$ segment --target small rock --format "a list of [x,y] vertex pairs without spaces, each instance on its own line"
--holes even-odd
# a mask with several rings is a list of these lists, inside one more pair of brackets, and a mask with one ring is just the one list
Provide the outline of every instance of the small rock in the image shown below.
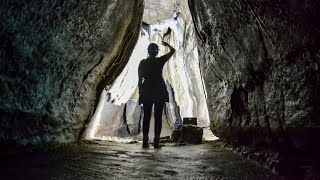
[[179,128],[174,130],[172,133],[170,141],[172,142],[179,143],[200,144],[201,144],[203,140],[203,129],[200,127],[199,127],[192,125],[184,125]]

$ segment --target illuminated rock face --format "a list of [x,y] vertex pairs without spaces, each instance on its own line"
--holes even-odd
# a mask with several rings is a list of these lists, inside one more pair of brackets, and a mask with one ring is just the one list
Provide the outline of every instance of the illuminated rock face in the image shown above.
[[145,8],[143,16],[143,21],[149,24],[156,24],[168,19],[172,18],[173,13],[178,7],[179,9],[179,1],[181,0],[145,0]]
[[209,1],[199,0],[189,0],[190,5],[198,37],[201,69],[208,93],[208,105],[210,113],[211,125],[214,134],[230,142],[260,146],[282,147],[287,148],[294,147],[298,148],[319,147],[320,121],[319,117],[320,107],[320,77],[319,26],[319,4],[317,0],[307,1],[297,1],[291,0],[283,2],[272,0],[248,0],[244,1],[222,0]]
[[1,2],[0,9],[0,37],[1,41],[0,62],[0,142],[11,142],[22,145],[36,145],[51,142],[68,142],[77,140],[86,120],[91,117],[97,101],[104,87],[112,82],[119,74],[128,60],[138,37],[143,9],[143,0],[129,1],[125,0],[103,1],[78,1],[74,0],[66,1],[55,0],[41,1],[23,1],[15,0]]
[[[198,117],[198,126],[209,126],[209,120],[205,94],[205,90],[200,73],[198,57],[198,51],[194,28],[190,12],[188,9],[187,1],[174,1],[176,4],[175,9],[168,10],[168,4],[164,7],[161,0],[158,2],[146,1],[145,12],[143,20],[147,22],[158,22],[154,24],[144,24],[141,30],[140,37],[137,44],[127,65],[124,70],[111,87],[107,87],[108,92],[105,92],[105,98],[100,99],[101,110],[95,112],[95,114],[88,127],[84,137],[87,139],[94,138],[103,138],[103,136],[132,137],[136,137],[139,133],[139,124],[141,109],[138,103],[139,94],[137,89],[138,77],[138,66],[141,60],[147,57],[147,48],[150,42],[158,43],[160,50],[158,56],[168,53],[168,49],[161,45],[162,39],[175,47],[176,51],[174,55],[166,64],[163,71],[164,78],[167,82],[167,86],[170,96],[170,100],[165,109],[163,115],[163,126],[172,130],[174,126],[182,123],[182,117]],[[157,12],[161,12],[160,16],[154,17],[145,15],[153,9],[157,9]],[[167,132],[165,127],[162,136],[171,135]],[[172,32],[164,37],[169,26]],[[150,133],[151,138],[153,133],[151,128]],[[167,17],[169,13],[171,17]],[[171,0],[166,3],[171,3]]]

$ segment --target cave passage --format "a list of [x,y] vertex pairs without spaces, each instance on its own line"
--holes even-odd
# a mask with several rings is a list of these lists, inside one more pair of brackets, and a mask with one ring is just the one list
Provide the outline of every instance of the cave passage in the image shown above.
[[[147,57],[147,48],[150,43],[157,43],[160,47],[158,58],[169,51],[160,44],[163,40],[174,46],[176,50],[175,54],[166,64],[163,71],[163,75],[166,83],[169,94],[169,102],[165,106],[163,113],[163,121],[161,137],[170,136],[173,130],[181,126],[183,117],[196,117],[198,126],[204,127],[204,138],[207,140],[217,139],[209,129],[209,124],[210,120],[206,100],[206,93],[199,66],[198,51],[194,27],[189,9],[180,5],[178,1],[171,7],[164,7],[166,4],[157,3],[152,1],[145,1],[146,4],[138,41],[134,49],[130,59],[122,72],[117,78],[114,83],[105,88],[102,93],[96,110],[84,134],[84,139],[89,140],[95,139],[106,140],[114,140],[124,142],[143,139],[141,131],[142,127],[143,113],[142,109],[138,102],[139,93],[137,84],[138,80],[138,66],[141,60]],[[152,115],[149,137],[153,137],[154,130],[154,120]],[[157,16],[153,15],[156,11]],[[183,16],[180,15],[182,10]]]
[[[0,7],[0,179],[131,179],[135,178],[176,179],[320,179],[320,115],[320,0],[314,0],[140,0],[54,0],[38,1],[2,0]],[[163,112],[162,149],[141,149],[141,142],[141,108],[138,104],[138,63],[147,56],[147,47],[151,41],[160,45],[159,57],[169,51],[159,44],[163,40],[174,46],[177,51],[165,66],[163,72],[170,98]],[[176,131],[185,117],[196,117],[198,127],[187,125]],[[200,143],[196,145],[179,141],[181,134],[200,139]],[[149,140],[153,138],[153,129],[150,128]],[[179,140],[169,142],[168,135]]]

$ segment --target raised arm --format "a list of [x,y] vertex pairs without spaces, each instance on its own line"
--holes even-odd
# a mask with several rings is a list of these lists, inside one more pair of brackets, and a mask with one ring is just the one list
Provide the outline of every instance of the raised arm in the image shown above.
[[164,41],[162,41],[162,45],[163,45],[170,48],[170,52],[163,56],[164,58],[165,56],[164,60],[165,58],[165,61],[169,60],[175,52],[175,50],[171,45]]

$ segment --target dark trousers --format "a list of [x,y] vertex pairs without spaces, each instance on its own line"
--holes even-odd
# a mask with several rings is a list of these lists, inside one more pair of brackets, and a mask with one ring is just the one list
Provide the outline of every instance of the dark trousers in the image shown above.
[[[155,110],[154,114],[155,124],[154,131],[155,129],[155,138],[160,138],[160,135],[162,127],[162,115],[164,104],[165,103],[154,103],[155,107],[154,110]],[[143,106],[144,113],[143,124],[143,138],[148,138],[150,123],[152,108],[153,103],[144,103]]]

